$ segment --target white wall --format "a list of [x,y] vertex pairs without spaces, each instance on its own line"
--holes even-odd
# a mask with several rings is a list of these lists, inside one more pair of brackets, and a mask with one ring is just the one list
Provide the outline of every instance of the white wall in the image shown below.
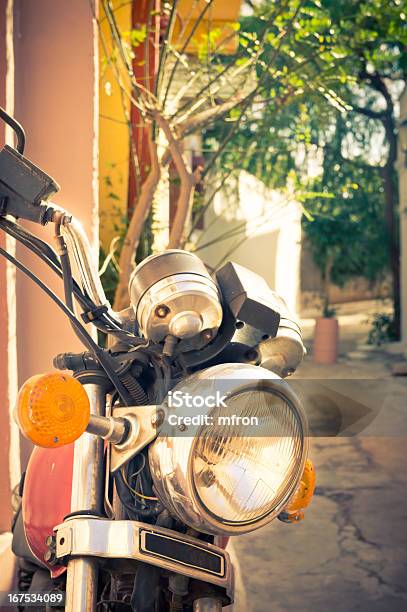
[[[237,184],[230,184],[215,196],[214,204],[205,216],[205,230],[200,233],[197,254],[210,266],[214,268],[228,261],[233,261],[249,268],[263,276],[272,288],[282,295],[291,309],[295,312],[299,303],[300,260],[301,242],[301,208],[292,195],[266,188],[257,178],[245,172],[241,172]],[[225,233],[229,234],[227,238],[218,241]]]

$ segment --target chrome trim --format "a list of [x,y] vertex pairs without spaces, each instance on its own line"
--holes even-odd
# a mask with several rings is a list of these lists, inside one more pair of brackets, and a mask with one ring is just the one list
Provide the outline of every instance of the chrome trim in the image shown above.
[[114,418],[125,418],[129,420],[131,424],[131,428],[128,436],[123,444],[116,444],[111,446],[110,462],[110,471],[114,472],[119,469],[152,441],[156,438],[158,429],[155,421],[158,410],[161,410],[161,406],[153,405],[146,406],[126,407],[113,408],[112,414]]
[[[229,598],[233,601],[234,587],[234,580],[233,567],[228,553],[221,548],[190,536],[157,526],[134,521],[122,520],[112,521],[100,518],[74,517],[55,527],[56,537],[56,558],[70,557],[69,566],[72,562],[72,557],[81,557],[121,559],[126,559],[143,562],[224,588]],[[144,534],[148,532],[163,536],[207,551],[223,559],[222,575],[175,560],[166,558],[158,554],[146,551]],[[88,608],[75,608],[80,611]]]
[[204,597],[206,598],[201,598],[194,601],[193,606],[193,612],[221,612],[222,608],[222,601],[217,598],[208,597]]
[[160,343],[169,335],[178,339],[177,351],[182,352],[201,348],[210,342],[217,333],[223,317],[223,310],[221,304],[221,296],[217,285],[211,277],[201,259],[194,254],[183,250],[169,250],[152,255],[141,262],[132,273],[129,283],[130,301],[136,314],[137,320],[144,336],[155,343]]
[[81,279],[81,283],[91,299],[99,306],[108,304],[102,284],[98,273],[98,269],[94,259],[91,258],[94,251],[91,247],[85,231],[81,223],[73,216],[69,223],[62,224],[61,229],[69,248],[71,254],[73,253],[76,265]]
[[[182,435],[179,425],[169,426],[167,421],[171,415],[190,414],[190,409],[167,407],[165,399],[163,405],[167,411],[166,427],[149,448],[149,463],[155,491],[162,503],[174,517],[198,531],[218,535],[236,535],[252,531],[267,524],[276,517],[295,492],[302,474],[308,450],[308,432],[307,421],[300,402],[287,383],[274,373],[254,365],[233,363],[216,365],[196,373],[181,381],[173,390],[182,390],[193,395],[202,394],[205,384],[208,392],[210,383],[218,381],[224,394],[234,395],[243,391],[250,386],[250,380],[262,383],[277,395],[283,395],[295,410],[303,432],[301,461],[297,473],[293,475],[292,485],[273,510],[262,516],[245,523],[232,523],[220,520],[209,512],[201,501],[194,485],[191,465],[198,432],[196,427],[189,435],[187,427]],[[200,414],[210,414],[212,408],[201,407]]]
[[107,441],[113,444],[120,444],[126,435],[126,422],[122,419],[115,419],[111,416],[107,417],[103,417],[94,415],[91,415],[86,431],[87,433],[98,436]]
[[[221,324],[223,313],[217,287],[210,277],[205,277],[187,273],[169,276],[156,283],[144,293],[137,305],[136,316],[145,336],[156,342],[161,341],[166,335],[171,334],[183,340],[188,340],[192,343],[192,339],[202,331],[208,329],[213,330],[213,336]],[[176,321],[179,316],[186,313],[194,313],[199,319],[199,326],[192,331],[188,329],[188,325],[177,333]],[[166,305],[170,311],[163,319],[155,314],[156,307],[162,304]],[[197,347],[205,345],[209,341],[203,338],[199,341],[195,341]]]
[[[82,510],[90,510],[101,514],[103,507],[104,471],[104,463],[103,440],[95,436],[83,435],[75,442],[71,502],[71,512],[76,512]],[[92,612],[96,609],[98,574],[98,568],[94,559],[73,559],[68,562],[67,577],[67,590],[65,612]],[[90,402],[91,414],[104,417],[105,411],[106,394],[99,385],[91,384],[85,386]]]

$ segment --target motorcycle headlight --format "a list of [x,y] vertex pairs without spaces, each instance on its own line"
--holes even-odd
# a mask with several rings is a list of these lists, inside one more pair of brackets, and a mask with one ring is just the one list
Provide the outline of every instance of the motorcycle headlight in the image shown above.
[[[271,521],[287,504],[297,487],[303,471],[307,453],[307,428],[305,416],[298,400],[286,382],[273,373],[259,367],[245,364],[221,364],[194,374],[177,385],[165,401],[167,420],[164,428],[149,450],[150,466],[155,489],[162,502],[174,516],[186,524],[202,532],[229,535],[252,531]],[[221,401],[219,406],[214,406],[214,398]]]

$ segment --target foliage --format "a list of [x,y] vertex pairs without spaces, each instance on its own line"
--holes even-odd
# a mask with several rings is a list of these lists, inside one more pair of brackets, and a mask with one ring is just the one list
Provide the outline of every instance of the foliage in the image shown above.
[[[243,167],[271,187],[284,188],[288,181],[296,187],[297,198],[304,204],[303,227],[326,287],[330,279],[340,286],[350,278],[361,275],[372,281],[379,278],[392,267],[396,312],[399,304],[398,287],[397,195],[395,161],[396,126],[395,103],[407,71],[407,34],[405,5],[397,0],[321,0],[321,2],[304,2],[293,23],[293,35],[285,38],[267,81],[271,103],[253,108],[251,114],[247,114],[222,157],[221,168],[234,167],[239,161],[240,150],[246,152],[241,161]],[[241,32],[258,32],[261,15],[270,2],[264,1],[251,16],[241,22]],[[275,100],[281,96],[280,80],[287,71],[293,92],[281,112],[276,112]],[[219,148],[223,132],[227,131],[227,125],[217,125],[206,132],[208,147],[214,149]],[[275,48],[279,39],[278,20],[266,37],[270,47]],[[233,111],[229,119],[236,121],[237,111]],[[287,3],[293,8],[298,3]],[[267,46],[264,54],[271,52]]]
[[[171,38],[172,24],[177,17],[178,2],[163,4],[159,19],[168,26],[161,35],[157,81],[152,87],[149,70],[151,50],[157,47],[157,15],[151,11],[146,27],[120,33],[112,0],[102,0],[102,19],[107,21],[110,32],[108,41],[100,28],[101,42],[105,55],[104,65],[113,73],[122,102],[130,137],[134,182],[137,186],[137,201],[122,244],[118,268],[119,281],[115,297],[115,308],[123,307],[127,296],[128,279],[135,262],[135,255],[164,169],[172,161],[178,173],[180,184],[176,211],[168,242],[170,248],[184,246],[190,235],[190,220],[195,217],[192,208],[199,198],[195,198],[195,185],[205,180],[232,139],[240,134],[240,129],[255,129],[255,118],[266,109],[270,116],[278,115],[295,97],[304,95],[305,91],[316,93],[326,76],[316,62],[320,49],[314,45],[314,3],[304,3],[300,0],[267,2],[249,18],[243,19],[241,25],[229,24],[229,37],[237,37],[239,43],[234,54],[224,55],[222,46],[226,42],[217,25],[212,26],[209,10],[212,0],[202,4],[199,14],[191,12],[188,18],[193,22],[182,27],[185,37],[184,42]],[[200,133],[221,120],[221,137],[204,169],[192,169],[184,148],[184,137],[189,134]],[[146,168],[146,162],[138,158],[133,122],[126,106],[127,99],[137,112],[148,143],[150,161],[147,176],[140,169]],[[193,57],[185,51],[195,30],[206,22],[208,30],[196,40],[197,54]],[[302,21],[310,26],[309,32],[303,31],[297,52],[293,51],[290,41],[294,41]],[[304,80],[301,75],[305,65],[313,78]],[[211,200],[198,203],[202,214],[210,204]],[[242,166],[235,158],[232,167],[225,166],[229,172]],[[246,155],[246,146],[239,150],[239,159]],[[106,92],[112,94],[113,88],[104,82]],[[167,147],[158,148],[159,140],[167,143]],[[254,159],[255,153],[252,146],[249,158]]]
[[[314,256],[325,277],[328,270],[335,283],[341,284],[352,276],[362,274],[371,280],[383,273],[389,258],[383,245],[388,245],[394,263],[396,253],[394,169],[395,112],[393,99],[397,93],[397,80],[405,76],[407,32],[402,2],[395,0],[268,0],[256,4],[249,2],[251,14],[241,18],[240,24],[230,24],[230,36],[239,38],[236,52],[230,56],[222,53],[222,37],[218,27],[211,27],[208,1],[190,28],[191,33],[204,19],[210,25],[197,41],[195,58],[185,52],[190,36],[181,47],[168,34],[177,11],[177,1],[163,5],[162,21],[167,23],[167,31],[161,38],[159,69],[155,91],[150,91],[134,77],[132,61],[145,68],[144,82],[148,82],[148,48],[155,29],[150,27],[119,33],[110,0],[103,0],[104,13],[111,30],[110,46],[105,44],[106,61],[114,70],[123,100],[130,99],[148,129],[153,160],[149,175],[142,186],[135,211],[140,217],[137,223],[130,221],[121,257],[120,272],[122,289],[126,287],[128,275],[134,263],[134,248],[140,244],[140,230],[149,214],[161,171],[173,160],[180,177],[180,193],[170,245],[182,246],[192,235],[193,226],[211,205],[215,193],[237,170],[246,169],[270,187],[294,187],[305,211],[304,228],[313,246]],[[193,173],[183,148],[184,136],[203,132],[206,163],[203,172]],[[159,132],[168,141],[168,149],[157,158]],[[195,183],[207,181],[210,176],[211,188],[196,194]],[[311,171],[320,152],[322,156],[321,174]],[[134,169],[137,184],[140,164],[133,146]],[[373,141],[379,153],[376,160],[371,155]],[[130,140],[135,141],[128,116]],[[146,245],[151,245],[151,224]],[[144,59],[137,55],[144,49]]]
[[373,282],[383,276],[388,266],[388,252],[386,246],[386,235],[383,204],[383,190],[379,170],[368,165],[359,160],[348,160],[342,156],[343,139],[347,132],[342,120],[338,117],[336,129],[331,139],[325,144],[321,175],[312,182],[315,192],[321,192],[332,197],[316,197],[308,201],[308,215],[303,217],[303,228],[308,239],[315,262],[323,274],[329,261],[331,262],[330,273],[330,280],[340,286],[353,277],[362,276]]
[[377,346],[381,346],[383,344],[397,339],[397,333],[395,327],[394,317],[393,317],[386,313],[376,313],[371,320],[371,328],[368,335],[368,344]]
[[336,309],[328,306],[329,305],[324,305],[323,309],[322,314],[324,318],[334,318],[336,315]]

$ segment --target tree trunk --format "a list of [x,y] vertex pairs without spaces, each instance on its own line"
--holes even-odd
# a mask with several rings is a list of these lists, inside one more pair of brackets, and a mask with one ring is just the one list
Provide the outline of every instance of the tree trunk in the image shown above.
[[396,176],[395,163],[397,159],[397,140],[394,115],[394,106],[391,94],[387,87],[385,79],[377,72],[373,73],[367,70],[367,60],[364,59],[363,68],[359,75],[361,82],[365,81],[376,91],[382,95],[386,104],[386,110],[377,112],[369,108],[354,107],[354,110],[374,119],[381,121],[385,131],[387,141],[389,145],[389,151],[385,166],[381,169],[381,173],[385,202],[385,219],[388,238],[389,260],[392,279],[394,314],[394,330],[396,339],[400,339],[401,329],[401,307],[400,284],[400,249],[398,229],[399,228],[397,212],[398,204],[398,196],[396,184]]
[[163,131],[166,137],[171,156],[177,170],[180,180],[180,190],[177,205],[176,213],[173,225],[170,230],[168,249],[183,248],[188,230],[192,209],[195,186],[200,174],[200,168],[195,174],[191,169],[184,153],[181,140],[175,136],[167,120],[160,113],[155,113],[154,117],[158,125]]
[[400,339],[401,319],[400,273],[400,248],[398,232],[397,205],[397,191],[395,179],[395,164],[397,156],[397,140],[395,129],[393,116],[389,114],[383,121],[389,146],[389,154],[386,163],[381,172],[385,202],[385,217],[388,236],[389,254],[390,266],[392,278],[393,292],[394,316],[394,327],[396,339]]

